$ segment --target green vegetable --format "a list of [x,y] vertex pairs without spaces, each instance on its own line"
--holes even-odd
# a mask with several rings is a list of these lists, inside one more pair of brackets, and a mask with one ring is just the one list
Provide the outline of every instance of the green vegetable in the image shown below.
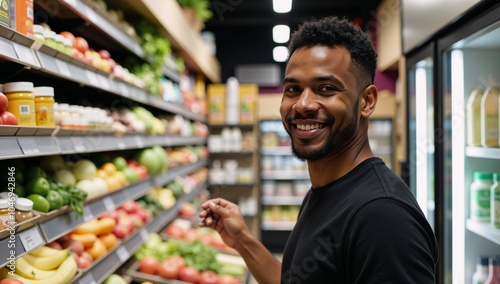
[[46,196],[46,198],[49,203],[50,207],[50,211],[59,209],[64,205],[64,201],[60,194],[56,191],[50,190]]
[[62,189],[56,189],[56,190],[59,194],[61,197],[63,201],[63,206],[66,205],[68,205],[72,197],[70,193]]
[[49,193],[50,189],[50,185],[47,179],[41,176],[37,176],[29,180],[29,181],[26,186],[26,190],[31,194],[38,194],[44,196],[45,196]]

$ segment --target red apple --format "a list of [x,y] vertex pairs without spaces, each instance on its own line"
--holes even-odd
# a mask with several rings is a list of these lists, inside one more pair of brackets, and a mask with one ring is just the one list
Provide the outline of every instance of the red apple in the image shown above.
[[84,53],[88,50],[89,50],[89,46],[88,43],[84,38],[80,37],[75,37],[74,41],[73,42],[73,47],[77,49],[81,52]]
[[112,211],[105,212],[101,217],[101,218],[108,217],[113,219],[117,222],[119,217],[118,212],[116,210],[112,210]]
[[130,214],[132,213],[136,213],[138,208],[137,209],[138,205],[134,200],[128,200],[119,207],[125,211]]
[[150,215],[149,211],[141,207],[140,210],[139,208],[135,214],[139,216],[143,222],[148,222],[150,219]]
[[6,95],[4,93],[0,92],[0,112],[2,112],[6,110],[8,105],[8,99]]
[[106,50],[104,49],[102,49],[97,52],[100,54],[101,58],[106,59],[110,59],[111,57],[110,53]]
[[143,227],[144,223],[139,215],[134,214],[130,214],[132,215],[129,215],[130,220],[131,220],[135,227],[135,228],[139,228]]
[[129,232],[127,228],[124,224],[118,223],[117,223],[114,228],[112,232],[117,238],[121,239],[125,238],[128,234]]

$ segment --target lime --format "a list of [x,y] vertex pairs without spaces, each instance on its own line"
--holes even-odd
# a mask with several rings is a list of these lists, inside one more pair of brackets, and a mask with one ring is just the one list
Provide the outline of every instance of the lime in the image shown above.
[[39,176],[29,180],[26,186],[26,189],[28,193],[33,194],[38,194],[43,196],[47,195],[50,189],[50,184],[46,178]]
[[127,163],[126,159],[122,157],[118,156],[114,158],[113,158],[112,162],[115,166],[118,171],[122,171],[123,170],[128,166]]
[[137,172],[132,168],[127,166],[127,167],[122,170],[122,171],[126,178],[128,182],[133,183],[139,180],[139,176]]
[[33,209],[37,211],[45,213],[49,211],[50,207],[50,205],[46,198],[44,196],[37,194],[32,194],[26,197],[32,201],[33,201]]
[[50,207],[49,209],[50,211],[59,209],[64,205],[64,201],[62,196],[61,196],[59,192],[52,190],[50,190],[46,196],[45,198],[46,198],[48,202]]

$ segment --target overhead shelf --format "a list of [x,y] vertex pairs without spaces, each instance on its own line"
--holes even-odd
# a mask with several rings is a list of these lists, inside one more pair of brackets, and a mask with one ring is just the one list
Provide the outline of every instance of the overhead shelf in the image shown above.
[[138,16],[145,18],[161,27],[161,33],[170,41],[172,45],[182,56],[189,69],[199,72],[205,75],[211,82],[216,83],[220,82],[220,65],[217,59],[213,56],[199,34],[197,34],[190,28],[189,24],[176,0],[166,0],[162,1],[148,0],[109,0],[109,4],[118,7],[131,17]]
[[[100,196],[86,202],[83,216],[77,217],[75,211],[69,210],[61,210],[62,213],[58,215],[59,212],[49,213],[54,214],[52,218],[41,219],[40,223],[34,225],[19,232],[15,233],[16,237],[12,241],[10,237],[6,237],[0,240],[0,251],[9,251],[15,243],[15,256],[19,257],[36,248],[50,242],[54,241],[70,232],[80,225],[107,212],[117,208],[126,201],[136,199],[142,197],[153,187],[165,184],[177,177],[187,175],[208,164],[207,160],[202,160],[195,163],[170,170],[165,174],[155,176],[135,183],[121,190],[113,191],[106,195]],[[156,217],[148,226],[155,229],[163,227],[166,220],[165,216],[175,215],[178,209],[175,207],[178,203],[182,203],[191,198],[202,188],[206,188],[206,183],[197,188],[187,195],[180,198],[174,207],[173,212],[167,211],[160,216]],[[5,259],[0,263],[0,267],[5,266],[10,259]]]
[[470,147],[466,147],[465,152],[466,156],[470,157],[483,158],[496,159],[500,159],[500,148],[492,148],[478,147],[474,147],[468,146]]

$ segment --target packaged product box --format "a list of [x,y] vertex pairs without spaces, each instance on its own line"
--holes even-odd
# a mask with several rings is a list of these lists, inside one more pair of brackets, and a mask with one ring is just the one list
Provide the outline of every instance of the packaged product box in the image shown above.
[[240,96],[240,123],[245,124],[254,124],[256,117],[256,101],[258,97],[259,88],[257,84],[240,84],[240,92],[239,90]]
[[33,10],[33,0],[10,0],[10,28],[28,37],[33,38],[33,23],[34,19]]
[[226,91],[225,84],[209,84],[207,88],[207,92],[209,108],[208,120],[209,124],[225,124],[225,101]]
[[0,24],[1,26],[10,27],[10,5],[9,0],[0,0],[1,5],[0,6]]

